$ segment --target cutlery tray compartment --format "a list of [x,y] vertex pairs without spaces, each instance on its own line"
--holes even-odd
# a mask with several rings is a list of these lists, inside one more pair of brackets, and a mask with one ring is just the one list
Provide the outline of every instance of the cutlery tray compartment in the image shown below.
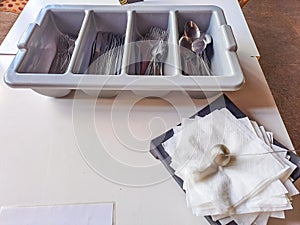
[[[72,38],[73,42],[77,39],[85,14],[82,10],[75,10],[71,12],[68,10],[60,10],[49,10],[45,12],[42,19],[38,17],[38,20],[41,20],[40,24],[32,24],[24,35],[18,46],[21,51],[26,51],[19,64],[21,64],[16,68],[16,72],[22,74],[32,73],[39,74],[44,74],[53,73],[50,68],[55,66],[55,55],[64,54],[58,51],[68,46],[62,46],[67,44],[67,40],[60,40],[64,38]],[[60,74],[67,72],[66,71],[58,72]]]
[[[91,11],[87,17],[87,21],[84,27],[82,37],[81,43],[77,54],[72,72],[75,74],[84,74],[88,73],[90,74],[94,74],[92,70],[91,73],[88,69],[90,65],[91,59],[91,55],[94,41],[98,40],[97,39],[97,33],[101,32],[104,34],[125,35],[126,31],[127,23],[127,12],[105,11],[98,11],[100,12]],[[107,43],[104,36],[102,37],[102,41],[99,42],[103,46],[99,46],[103,48]],[[101,61],[103,57],[98,60]],[[110,75],[115,75],[113,74],[107,74]],[[98,46],[94,46],[97,48]]]
[[[82,90],[90,95],[98,97],[112,97],[125,90],[130,90],[137,94],[145,96],[160,96],[174,91],[179,92],[186,92],[194,97],[202,97],[224,91],[234,91],[240,88],[245,80],[236,54],[237,46],[231,28],[226,22],[222,9],[215,6],[177,6],[165,5],[161,6],[143,5],[128,5],[120,6],[98,5],[49,5],[42,9],[34,22],[30,25],[18,44],[19,50],[5,77],[5,82],[12,87],[30,88],[46,96],[61,97],[66,95],[72,90]],[[185,22],[193,20],[199,27],[201,31],[210,35],[212,39],[211,43],[207,45],[206,50],[210,63],[212,75],[206,77],[200,74],[184,75],[183,71],[182,48],[178,43],[183,33]],[[166,32],[163,48],[155,48],[156,39],[145,41],[145,37],[153,27]],[[157,75],[145,75],[141,72],[153,65],[152,70]]]
[[[156,44],[154,40],[144,40],[144,39],[153,27],[158,28],[166,32],[172,30],[172,24],[169,11],[153,12],[149,11],[144,12],[136,10],[132,12],[132,27],[129,42],[130,43],[129,60],[130,60],[127,67],[127,71],[129,75],[140,75],[144,74],[139,72],[144,70],[141,68],[137,69],[138,65],[137,64],[141,65],[138,67],[143,67],[143,62],[150,61],[152,56],[151,51],[152,45]],[[165,62],[165,67],[169,64],[168,68],[165,68],[163,75],[171,75],[177,73],[170,66],[172,62],[170,62],[172,55],[172,51],[170,51],[170,46],[167,46],[167,50]],[[167,43],[172,43],[170,39],[170,35],[169,34],[165,41]]]

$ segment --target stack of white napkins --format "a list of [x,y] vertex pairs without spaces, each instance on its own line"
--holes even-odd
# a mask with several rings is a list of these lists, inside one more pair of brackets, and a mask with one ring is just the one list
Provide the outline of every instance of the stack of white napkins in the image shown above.
[[[204,117],[196,117],[193,119],[183,119],[181,125],[174,128],[174,136],[162,144],[165,150],[172,159],[170,166],[175,170],[175,174],[184,181],[183,187],[186,192],[187,205],[192,209],[194,215],[199,216],[211,215],[214,221],[218,220],[222,224],[226,224],[233,220],[240,225],[248,225],[252,224],[261,225],[267,224],[269,217],[284,218],[284,210],[288,210],[292,209],[291,201],[293,196],[299,193],[289,178],[296,166],[287,159],[287,151],[273,144],[273,135],[255,122],[250,120],[246,117],[238,120],[230,111],[225,108],[220,110],[216,110]],[[231,159],[228,165],[224,166],[218,166],[216,170],[209,171],[212,164],[211,149],[215,146],[220,144],[225,145],[230,151]],[[210,175],[203,176],[208,170]],[[278,153],[265,153],[279,151]]]

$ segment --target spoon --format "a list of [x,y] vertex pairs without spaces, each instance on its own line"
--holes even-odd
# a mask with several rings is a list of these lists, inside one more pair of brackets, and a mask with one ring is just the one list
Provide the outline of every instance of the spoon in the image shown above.
[[165,59],[167,55],[167,51],[168,51],[166,42],[162,39],[160,39],[157,43],[152,49],[151,52],[152,58],[146,70],[145,75],[163,75],[163,64],[162,64]]
[[186,36],[182,36],[179,41],[179,44],[181,48],[180,50],[182,59],[181,62],[185,63],[182,66],[182,73],[185,75],[195,75],[198,73],[195,67],[194,63],[191,62],[192,58],[194,58],[194,54],[191,50],[191,48],[192,42],[190,38]]
[[231,157],[250,156],[259,156],[271,154],[286,153],[291,152],[295,153],[300,152],[300,150],[287,150],[289,149],[282,150],[272,151],[257,153],[231,153],[229,149],[223,144],[216,144],[218,145],[214,145],[210,151],[210,153],[212,160],[216,165],[220,166],[224,166],[228,165],[231,159]]
[[206,35],[201,35],[202,37],[196,39],[192,42],[191,46],[191,50],[196,53],[199,57],[198,57],[201,74],[206,75],[212,75],[212,72],[208,65],[208,62],[205,50],[206,50],[207,45],[211,43],[211,36],[208,34],[204,34]]
[[180,46],[188,49],[191,50],[192,46],[192,42],[190,38],[186,36],[182,36],[179,40],[179,44]]
[[191,50],[195,52],[196,54],[201,55],[205,49],[206,49],[207,45],[211,43],[211,36],[209,34],[205,34],[202,38],[198,38],[194,40],[191,44]]
[[192,21],[189,21],[185,24],[184,29],[184,36],[185,36],[189,38],[193,41],[198,38],[200,38],[201,34],[201,32],[199,28],[196,23]]

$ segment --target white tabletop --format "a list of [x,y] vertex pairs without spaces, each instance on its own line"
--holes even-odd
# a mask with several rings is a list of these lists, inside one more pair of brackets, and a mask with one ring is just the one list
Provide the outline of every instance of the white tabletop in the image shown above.
[[[169,95],[165,100],[157,99],[140,99],[128,91],[113,99],[93,99],[81,93],[75,93],[75,97],[71,96],[59,99],[42,96],[28,89],[12,89],[0,82],[0,196],[0,206],[15,205],[39,205],[98,202],[116,202],[116,225],[122,225],[209,224],[204,218],[194,216],[186,206],[185,195],[163,166],[149,154],[149,141],[153,138],[179,123],[180,119],[192,115],[214,99],[191,99],[182,95]],[[232,27],[239,47],[238,55],[246,80],[241,90],[231,93],[226,93],[241,110],[273,132],[276,139],[289,148],[293,147],[272,96],[263,73],[255,56],[259,55],[254,42],[236,0],[217,1],[189,0],[189,4],[210,4],[222,7],[228,22]],[[83,3],[77,0],[50,1],[30,0],[6,39],[0,49],[0,69],[1,79],[17,51],[16,44],[28,24],[33,21],[42,6],[53,2],[66,3]],[[299,211],[300,199],[296,197],[294,203],[295,210],[289,212],[285,221],[272,220],[271,224],[293,224],[300,219]],[[117,1],[89,1],[84,4],[118,4]],[[153,0],[138,4],[152,4],[158,1]],[[159,4],[167,4],[171,1],[163,0]],[[179,1],[172,1],[172,5],[183,3]]]

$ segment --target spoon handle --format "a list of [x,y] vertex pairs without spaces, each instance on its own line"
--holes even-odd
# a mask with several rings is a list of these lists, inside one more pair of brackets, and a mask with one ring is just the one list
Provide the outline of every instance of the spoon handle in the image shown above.
[[277,150],[279,151],[274,151],[259,153],[231,153],[226,155],[233,156],[257,156],[271,154],[275,154],[284,153],[291,152],[296,153],[300,152],[300,150]]

